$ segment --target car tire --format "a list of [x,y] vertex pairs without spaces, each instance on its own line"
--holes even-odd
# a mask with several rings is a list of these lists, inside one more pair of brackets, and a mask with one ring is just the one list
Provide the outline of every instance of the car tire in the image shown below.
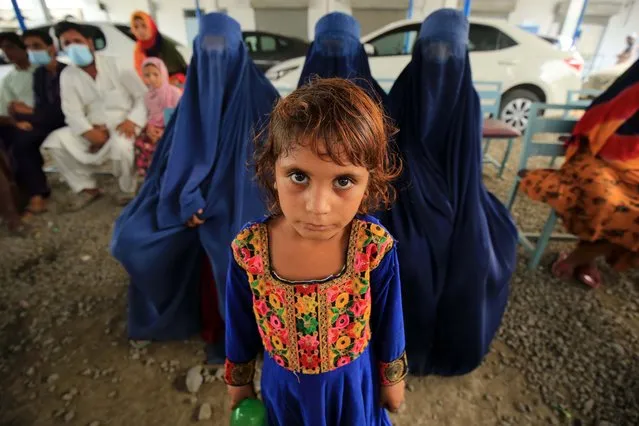
[[535,93],[526,89],[515,89],[505,93],[502,97],[500,116],[502,121],[523,132],[526,128],[528,124],[528,115],[532,104],[541,101],[540,97]]

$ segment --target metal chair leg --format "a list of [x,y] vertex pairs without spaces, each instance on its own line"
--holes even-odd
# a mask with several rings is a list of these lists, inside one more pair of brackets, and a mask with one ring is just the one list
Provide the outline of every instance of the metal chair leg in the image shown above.
[[554,209],[550,214],[546,222],[538,240],[536,244],[535,250],[529,262],[528,268],[532,270],[537,268],[540,262],[542,256],[546,248],[551,236],[557,221],[557,217]]
[[513,141],[513,139],[508,139],[507,144],[506,150],[498,173],[498,178],[502,178],[503,173],[506,167],[511,152]]

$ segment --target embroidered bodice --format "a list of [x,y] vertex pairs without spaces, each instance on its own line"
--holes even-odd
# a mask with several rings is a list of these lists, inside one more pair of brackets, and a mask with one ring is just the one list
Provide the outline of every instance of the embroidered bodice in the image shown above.
[[232,244],[235,261],[246,273],[253,297],[253,311],[264,348],[279,365],[291,371],[306,374],[317,374],[330,371],[352,362],[365,351],[371,338],[370,318],[372,305],[371,300],[370,275],[393,245],[393,239],[382,227],[374,223],[355,219],[350,236],[346,266],[341,274],[322,281],[298,283],[287,282],[274,274],[270,267],[267,227],[266,223],[255,223],[245,228],[237,237]]

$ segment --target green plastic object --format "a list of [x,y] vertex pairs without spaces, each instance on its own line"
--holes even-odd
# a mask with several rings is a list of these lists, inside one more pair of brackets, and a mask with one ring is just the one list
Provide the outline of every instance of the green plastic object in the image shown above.
[[232,426],[267,426],[266,417],[266,411],[262,401],[255,399],[245,399],[232,412],[230,424]]

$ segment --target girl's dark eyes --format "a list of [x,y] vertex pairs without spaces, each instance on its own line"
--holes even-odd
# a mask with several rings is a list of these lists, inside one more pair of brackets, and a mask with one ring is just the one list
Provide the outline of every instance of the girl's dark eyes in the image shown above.
[[308,181],[308,177],[303,173],[298,172],[294,172],[289,175],[289,177],[293,183],[298,184],[306,184]]
[[351,187],[354,183],[352,179],[348,177],[338,177],[334,182],[334,186],[339,189],[347,189]]
[[[354,180],[350,177],[343,176],[345,177],[339,177],[334,180],[333,185],[336,189],[344,190],[348,189],[354,185]],[[309,183],[309,179],[307,175],[301,172],[294,172],[289,174],[289,178],[294,184],[301,185],[306,185]]]

